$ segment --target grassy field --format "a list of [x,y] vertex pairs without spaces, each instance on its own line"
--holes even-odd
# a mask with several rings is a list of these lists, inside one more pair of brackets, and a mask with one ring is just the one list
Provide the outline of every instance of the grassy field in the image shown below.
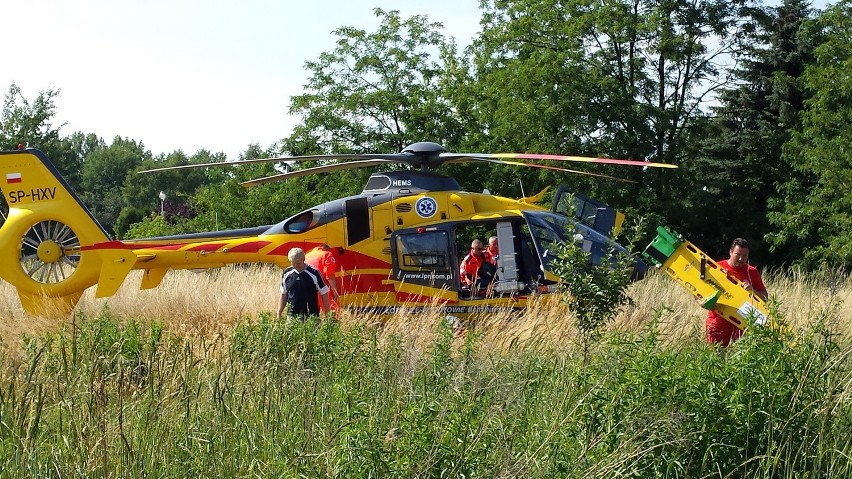
[[[273,313],[277,304],[280,269],[261,266],[225,268],[197,273],[184,271],[170,273],[159,288],[145,291],[138,290],[139,278],[131,275],[117,295],[104,299],[94,299],[94,288],[87,291],[78,308],[86,317],[96,317],[107,306],[114,317],[161,322],[170,332],[180,336],[211,339],[229,335],[242,320],[257,318],[260,313]],[[852,280],[826,273],[806,275],[783,275],[768,273],[765,279],[770,293],[778,300],[780,312],[795,329],[807,328],[818,320],[831,322],[831,328],[847,337],[852,337]],[[658,313],[660,336],[673,342],[703,336],[706,312],[694,303],[689,295],[664,274],[652,274],[649,278],[631,285],[629,292],[633,304],[625,308],[610,327],[618,331],[641,331]],[[561,346],[576,342],[576,332],[569,312],[557,302],[549,301],[533,307],[521,317],[493,317],[478,321],[476,327],[489,347],[507,347],[512,344]],[[60,322],[25,316],[12,286],[0,281],[0,345],[17,350],[22,334],[34,335],[57,330]],[[441,317],[411,317],[399,316],[386,323],[382,334],[395,334],[430,345],[434,338],[434,325]],[[378,318],[354,317],[344,312],[340,319],[344,327],[378,322]]]
[[803,276],[766,275],[767,285],[798,337],[793,341],[758,329],[726,352],[714,351],[703,343],[704,311],[668,277],[657,275],[631,286],[632,304],[625,308],[587,358],[582,356],[570,313],[556,301],[541,302],[520,316],[479,318],[463,335],[454,334],[440,315],[398,316],[380,326],[376,318],[342,315],[338,324],[284,324],[269,316],[276,304],[278,271],[264,268],[236,268],[211,272],[171,274],[155,291],[136,291],[127,284],[113,299],[95,300],[87,292],[76,316],[59,322],[25,317],[9,285],[0,286],[0,477],[767,477],[852,477],[852,361],[852,281],[826,274]]

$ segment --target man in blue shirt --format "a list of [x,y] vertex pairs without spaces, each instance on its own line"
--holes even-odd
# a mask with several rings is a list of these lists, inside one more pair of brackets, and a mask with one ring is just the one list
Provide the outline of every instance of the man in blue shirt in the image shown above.
[[283,272],[281,283],[281,295],[279,301],[277,313],[279,317],[284,313],[285,304],[288,308],[288,316],[299,316],[304,317],[313,315],[318,316],[320,311],[317,296],[319,292],[326,312],[330,310],[329,297],[329,288],[325,283],[320,272],[306,263],[304,251],[300,248],[292,248],[288,253],[288,258],[292,265]]

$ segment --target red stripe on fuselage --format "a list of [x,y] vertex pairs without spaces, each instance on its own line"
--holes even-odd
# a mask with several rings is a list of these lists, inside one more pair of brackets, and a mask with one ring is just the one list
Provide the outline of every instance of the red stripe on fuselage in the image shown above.
[[336,255],[336,260],[338,265],[338,269],[343,270],[372,269],[390,269],[392,265],[388,262],[365,254],[350,250],[345,250],[344,254],[340,255]]
[[146,243],[127,243],[116,240],[98,243],[87,246],[83,246],[79,249],[82,251],[98,250],[115,249],[125,249],[127,250],[142,249],[177,250],[187,245],[185,244],[168,244],[162,245]]
[[207,244],[201,244],[187,249],[186,251],[193,251],[212,252],[216,251],[228,243],[209,243]]
[[291,249],[296,247],[303,248],[304,244],[305,243],[289,242],[281,245],[275,248],[271,251],[267,253],[267,255],[280,256],[287,256],[290,250]]
[[343,284],[340,286],[341,294],[348,293],[369,293],[394,292],[394,287],[390,284],[383,284],[384,280],[388,279],[388,275],[376,274],[359,274],[351,275],[347,274],[341,278],[338,278],[338,282]]
[[112,240],[114,241],[109,241],[97,243],[87,246],[81,246],[80,250],[83,251],[95,250],[106,249],[134,249],[138,247],[135,245],[129,245],[117,240]]
[[[112,249],[139,249],[162,250],[170,251],[179,250],[187,246],[192,243],[174,244],[129,243],[114,240],[81,247],[81,251]],[[237,253],[255,253],[267,245],[272,244],[268,241],[255,241],[237,245],[229,249],[228,252]],[[185,251],[192,251],[213,252],[227,245],[229,243],[206,243],[190,247]]]
[[424,304],[422,303],[430,304],[434,303],[441,304],[456,304],[458,301],[446,299],[442,299],[434,297],[410,293],[398,292],[396,296],[397,301],[401,303],[415,303]]
[[186,244],[171,244],[169,245],[165,245],[137,246],[133,249],[148,249],[169,250],[178,250],[186,246]]
[[272,242],[267,241],[254,241],[252,242],[244,243],[233,247],[228,250],[228,252],[235,253],[255,253]]

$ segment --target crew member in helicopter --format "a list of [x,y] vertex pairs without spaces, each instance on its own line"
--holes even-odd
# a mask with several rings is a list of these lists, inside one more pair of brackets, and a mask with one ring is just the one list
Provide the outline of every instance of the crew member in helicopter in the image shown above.
[[473,239],[470,251],[463,259],[460,266],[460,277],[463,291],[470,291],[470,296],[485,296],[494,278],[496,271],[496,261],[484,247],[482,241],[478,239]]
[[499,255],[498,236],[491,236],[488,241],[487,249],[486,251],[490,254],[492,259],[496,261],[496,260]]

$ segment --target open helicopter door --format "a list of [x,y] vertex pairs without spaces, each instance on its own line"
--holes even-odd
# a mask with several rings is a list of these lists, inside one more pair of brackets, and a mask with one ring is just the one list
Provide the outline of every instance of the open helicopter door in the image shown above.
[[554,197],[552,211],[573,218],[578,222],[582,223],[613,239],[620,232],[625,218],[624,214],[599,201],[595,200],[564,185],[560,185]]
[[497,258],[497,269],[496,278],[492,290],[497,294],[517,292],[523,289],[524,284],[518,281],[518,275],[517,256],[515,248],[515,236],[513,232],[513,225],[509,222],[501,222],[496,224],[496,235],[498,239],[499,251]]

